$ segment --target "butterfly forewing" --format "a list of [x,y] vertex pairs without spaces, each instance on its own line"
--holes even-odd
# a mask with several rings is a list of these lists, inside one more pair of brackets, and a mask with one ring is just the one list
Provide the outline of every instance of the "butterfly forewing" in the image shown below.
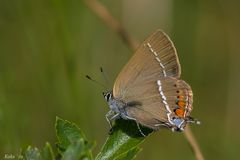
[[121,96],[127,97],[126,93],[130,93],[132,89],[136,86],[141,85],[150,80],[156,80],[162,77],[170,76],[174,77],[179,78],[181,71],[178,58],[176,52],[176,50],[173,44],[167,35],[162,31],[158,30],[145,40],[139,47],[133,56],[129,61],[124,67],[118,76],[115,82],[113,90],[114,97],[125,98]]

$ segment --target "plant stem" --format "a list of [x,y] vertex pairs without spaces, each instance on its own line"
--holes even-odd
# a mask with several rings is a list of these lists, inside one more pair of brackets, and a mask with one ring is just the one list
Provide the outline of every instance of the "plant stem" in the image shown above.
[[131,37],[126,31],[122,25],[121,26],[120,22],[115,19],[106,8],[105,6],[98,1],[96,0],[84,0],[85,4],[102,20],[105,24],[120,36],[124,43],[134,52],[138,45],[138,42]]
[[187,125],[184,131],[184,134],[187,140],[195,155],[196,160],[204,160],[204,158],[202,154],[199,146],[196,139],[195,138],[193,134],[189,125]]

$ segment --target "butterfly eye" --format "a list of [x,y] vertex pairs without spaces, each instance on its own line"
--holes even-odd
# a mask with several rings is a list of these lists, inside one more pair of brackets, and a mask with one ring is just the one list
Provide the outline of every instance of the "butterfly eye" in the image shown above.
[[111,97],[111,94],[109,93],[107,93],[106,98],[108,102]]
[[108,101],[109,101],[110,98],[111,100],[112,94],[111,92],[103,92],[103,95],[107,102]]

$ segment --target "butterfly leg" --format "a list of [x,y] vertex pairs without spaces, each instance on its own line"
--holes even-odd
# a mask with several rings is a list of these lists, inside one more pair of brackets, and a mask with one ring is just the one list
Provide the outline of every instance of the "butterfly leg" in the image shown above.
[[141,129],[139,123],[138,123],[135,121],[137,125],[138,129],[142,136],[146,137],[146,136]]
[[110,118],[111,120],[110,116],[111,118],[114,114],[112,110],[110,110],[105,116],[108,123],[110,127],[110,130],[112,128],[112,124]]
[[139,124],[136,120],[135,118],[130,117],[126,115],[125,116],[126,118],[130,120],[134,120],[136,123],[137,127],[139,131],[143,137],[147,137],[146,136],[141,129]]
[[109,133],[113,132],[112,131],[112,121],[116,119],[120,116],[120,113],[117,113],[117,115],[114,111],[110,110],[105,116],[108,123],[109,123],[110,129]]

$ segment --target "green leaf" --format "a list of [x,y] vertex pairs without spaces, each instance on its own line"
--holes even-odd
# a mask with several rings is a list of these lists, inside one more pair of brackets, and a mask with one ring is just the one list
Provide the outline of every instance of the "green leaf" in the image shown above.
[[70,144],[66,150],[63,154],[63,155],[62,159],[65,160],[91,160],[93,159],[91,151],[92,145],[87,145],[83,139],[80,139]]
[[66,151],[64,152],[62,160],[77,160],[79,159],[84,155],[85,151],[85,146],[84,141],[83,139],[79,139],[79,140],[69,145]]
[[56,120],[56,130],[58,142],[57,145],[60,152],[65,160],[76,159],[93,159],[91,149],[93,148],[94,144],[87,141],[84,134],[83,133],[77,125],[73,123],[62,119],[57,117]]
[[115,158],[117,160],[131,160],[135,158],[137,153],[140,152],[141,149],[138,147],[136,147],[132,149],[128,151],[128,152],[121,155]]
[[[96,160],[114,160],[118,157],[120,157],[124,155],[125,154],[131,154],[133,158],[137,152],[138,154],[139,149],[136,147],[144,141],[145,137],[142,136],[139,131],[134,121],[129,121],[120,119],[116,121],[116,125],[113,128],[113,133],[109,136],[101,150],[99,154],[97,155]],[[153,131],[147,128],[141,128],[145,135],[147,135]],[[131,150],[133,152],[128,152]]]
[[54,156],[51,145],[47,142],[44,147],[41,151],[41,155],[44,160],[54,160],[55,159]]
[[29,146],[26,151],[25,154],[25,159],[28,160],[42,160],[42,158],[40,152],[37,148],[32,148],[34,147]]
[[81,130],[80,129],[77,125],[66,120],[64,120],[58,117],[56,117],[56,123],[55,128],[56,126],[56,132],[58,141],[58,145],[62,148],[61,149],[65,150],[71,143],[76,141],[80,139],[85,139],[85,137]]

